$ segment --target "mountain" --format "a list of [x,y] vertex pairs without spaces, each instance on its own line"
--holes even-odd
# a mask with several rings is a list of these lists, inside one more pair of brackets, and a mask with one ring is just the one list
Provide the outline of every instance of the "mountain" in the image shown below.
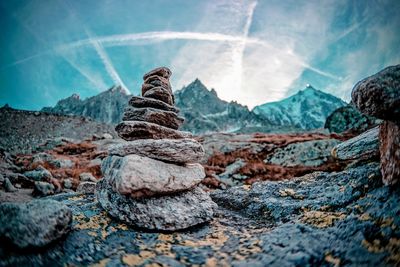
[[254,129],[263,130],[262,128],[271,126],[268,120],[252,112],[245,106],[240,105],[236,102],[229,102],[221,100],[214,89],[209,90],[202,84],[200,80],[197,79],[190,84],[175,92],[176,105],[181,109],[181,115],[185,118],[185,122],[182,127],[182,130],[190,131],[196,134],[200,134],[212,132],[245,132],[250,130],[250,128]]
[[296,94],[280,101],[268,103],[258,106],[253,109],[254,113],[259,115],[268,120],[273,124],[280,125],[289,125],[298,127],[305,130],[320,128],[324,126],[327,117],[335,110],[340,107],[347,105],[344,101],[334,96],[316,89],[309,85],[305,89],[300,91]]
[[91,118],[97,121],[111,124],[115,124],[121,121],[123,112],[131,96],[127,94],[123,88],[119,86],[115,86],[95,96],[82,100],[80,99],[79,95],[75,94],[65,99],[59,100],[55,107],[46,107],[41,110],[44,112],[68,115],[78,115]]

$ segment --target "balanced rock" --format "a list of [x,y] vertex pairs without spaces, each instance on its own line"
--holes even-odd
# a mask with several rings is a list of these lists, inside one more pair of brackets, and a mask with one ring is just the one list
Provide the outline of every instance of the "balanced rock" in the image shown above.
[[111,146],[108,152],[110,155],[125,156],[132,154],[148,157],[166,162],[185,163],[191,163],[200,162],[204,156],[205,152],[201,144],[192,139],[162,139],[158,140],[146,139],[139,139],[141,140],[131,141],[124,143]]
[[27,203],[4,203],[0,205],[0,237],[4,238],[20,248],[35,247],[42,247],[58,239],[70,231],[72,222],[72,211],[65,205],[53,200],[34,200]]
[[116,130],[119,136],[125,140],[130,141],[140,139],[163,139],[165,138],[170,139],[174,139],[191,138],[192,134],[188,132],[180,131],[169,128],[152,123],[148,122],[138,121],[123,121],[116,126]]
[[169,79],[172,73],[170,69],[166,67],[160,67],[155,69],[154,69],[147,73],[143,76],[143,80],[146,80],[148,77],[156,75],[164,78]]
[[114,156],[109,157],[102,163],[102,171],[113,188],[115,192],[124,195],[128,195],[134,198],[146,196],[161,195],[170,194],[190,189],[200,183],[205,177],[204,168],[199,163],[185,164],[184,166],[167,163],[146,157],[135,155],[129,155],[124,157]]
[[204,223],[211,220],[217,206],[211,199],[208,194],[198,187],[188,191],[171,195],[156,197],[134,199],[130,197],[114,193],[112,187],[105,179],[98,181],[96,188],[96,192],[97,198],[102,207],[112,216],[128,224],[152,230],[159,230],[172,231],[184,229],[193,226]]
[[171,111],[167,111],[153,108],[135,108],[129,107],[125,109],[123,120],[126,121],[144,121],[157,124],[163,126],[174,129],[178,129],[185,120],[181,117],[180,117],[175,113]]
[[380,126],[380,138],[381,142],[380,146],[381,164],[381,168],[383,179],[384,184],[389,185],[400,184],[400,126],[394,122],[388,121],[384,121]]
[[169,92],[169,91],[162,87],[154,87],[144,93],[143,96],[146,97],[156,99],[162,101],[167,104],[172,105],[174,104],[174,100],[172,96]]
[[[154,87],[161,87],[167,90],[171,95],[173,94],[169,80],[165,78],[158,76],[154,75],[149,77],[144,81],[144,85],[150,85]],[[142,86],[142,94],[143,96],[146,92],[147,91],[143,91],[143,89],[152,89],[148,87],[150,86]]]
[[138,96],[134,96],[129,100],[129,105],[136,108],[153,108],[160,109],[177,113],[179,113],[180,109],[172,105],[167,104],[159,100],[151,98],[147,98]]

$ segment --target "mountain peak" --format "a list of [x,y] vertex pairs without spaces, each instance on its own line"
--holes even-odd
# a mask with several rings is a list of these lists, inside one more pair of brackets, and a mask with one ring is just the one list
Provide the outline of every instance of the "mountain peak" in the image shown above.
[[128,90],[120,85],[115,85],[113,86],[106,91],[113,92],[113,93],[115,92],[127,95],[131,94],[130,93]]

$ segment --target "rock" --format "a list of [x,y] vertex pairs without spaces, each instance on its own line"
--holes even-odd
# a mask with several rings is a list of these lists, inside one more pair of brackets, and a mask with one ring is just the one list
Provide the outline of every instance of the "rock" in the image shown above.
[[331,156],[330,152],[334,146],[340,142],[334,139],[325,139],[323,140],[315,140],[311,141],[301,142],[290,144],[283,148],[279,148],[275,150],[273,154],[267,158],[264,162],[271,164],[275,164],[280,165],[287,167],[302,166],[319,166],[325,163]]
[[102,139],[113,139],[113,136],[112,135],[108,133],[104,133],[102,136]]
[[148,77],[156,75],[154,76],[157,76],[162,77],[166,79],[169,79],[172,73],[170,69],[166,67],[158,67],[160,68],[156,68],[150,71],[143,76],[143,80],[146,80]]
[[105,178],[113,187],[114,191],[121,194],[130,196],[134,198],[146,196],[170,194],[190,189],[200,183],[205,176],[204,169],[201,165],[196,163],[192,164],[187,164],[183,166],[167,163],[149,158],[136,155],[128,155],[124,157],[112,156],[106,158],[103,162],[102,167],[102,171]]
[[20,248],[37,247],[43,247],[58,239],[69,232],[72,224],[72,211],[65,205],[53,200],[34,200],[27,203],[4,203],[0,205],[0,236]]
[[81,173],[79,176],[80,180],[86,182],[84,181],[97,182],[97,179],[91,174],[93,173],[86,172],[85,173]]
[[359,111],[351,105],[346,105],[348,106],[341,107],[337,109],[327,117],[324,128],[327,128],[330,132],[341,133],[348,131],[352,133],[356,133],[360,134],[371,128],[375,126],[380,122],[376,119],[370,116],[365,115]]
[[204,150],[201,144],[192,139],[163,139],[159,140],[145,139],[140,139],[142,140],[130,141],[122,144],[112,145],[108,151],[110,155],[124,156],[134,154],[159,160],[166,162],[185,163],[189,163],[200,162],[204,155]]
[[400,65],[393,66],[388,67],[377,73],[358,82],[353,89],[352,94],[352,100],[359,110],[364,113],[380,119],[400,122]]
[[94,194],[96,185],[96,182],[93,182],[87,181],[85,182],[81,182],[78,186],[76,190],[76,192],[80,193],[89,194]]
[[35,154],[32,159],[33,159],[33,163],[43,163],[47,161],[50,161],[54,159],[54,156],[44,152],[40,152],[40,153]]
[[24,175],[25,176],[30,179],[36,181],[50,181],[53,177],[51,173],[48,170],[41,166],[39,166],[35,169],[37,170],[29,171],[25,172]]
[[219,173],[219,177],[223,179],[231,176],[235,173],[241,168],[246,165],[246,162],[242,159],[238,158],[235,162],[231,164],[226,167],[224,172],[220,174]]
[[73,168],[75,164],[74,163],[72,160],[68,159],[54,159],[49,161],[50,164],[57,168]]
[[123,121],[116,126],[116,130],[119,136],[125,140],[130,141],[140,139],[176,139],[191,138],[192,136],[190,132],[179,131],[165,127],[152,123],[136,121]]
[[[149,76],[144,82],[145,85],[151,85],[154,87],[161,87],[167,90],[171,95],[173,94],[169,80],[159,76],[153,75],[154,76]],[[142,87],[142,95],[145,95],[146,92],[152,88],[147,88],[147,90],[143,90],[144,88]]]
[[381,163],[382,179],[385,185],[399,185],[400,179],[400,125],[390,121],[384,121],[380,126],[380,149]]
[[169,91],[161,87],[155,87],[145,92],[147,93],[143,94],[143,97],[151,98],[159,100],[167,104],[172,105],[174,104],[174,100],[172,95],[169,92]]
[[4,188],[6,192],[14,192],[18,190],[13,186],[13,185],[8,178],[5,178],[4,183]]
[[142,228],[157,230],[174,231],[184,229],[210,221],[213,217],[214,212],[217,207],[208,195],[201,188],[197,187],[190,191],[168,196],[135,199],[117,194],[116,194],[104,178],[97,183],[96,192],[97,198],[102,207],[111,215],[124,222]]
[[331,153],[334,158],[341,160],[369,159],[375,158],[379,158],[379,127],[375,127],[355,137],[341,143],[337,145],[333,148]]
[[72,187],[72,179],[70,178],[66,179],[64,179],[63,182],[64,188],[67,189],[71,189]]
[[55,189],[54,185],[46,182],[42,182],[38,181],[34,183],[34,189],[32,193],[35,196],[43,197],[46,196],[51,195],[55,193]]
[[157,124],[163,126],[174,129],[178,129],[180,125],[184,122],[184,119],[178,116],[174,112],[151,108],[135,108],[129,107],[125,109],[123,120],[126,121],[144,121]]
[[160,109],[177,113],[179,113],[180,109],[172,105],[169,105],[159,100],[151,98],[147,98],[138,96],[134,96],[130,99],[129,104],[130,106],[138,108],[153,108]]

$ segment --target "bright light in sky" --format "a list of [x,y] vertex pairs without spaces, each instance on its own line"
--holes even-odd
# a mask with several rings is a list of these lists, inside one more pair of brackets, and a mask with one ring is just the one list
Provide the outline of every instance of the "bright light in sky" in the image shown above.
[[214,88],[222,99],[237,101],[250,107],[272,101],[279,100],[311,84],[317,88],[348,100],[351,88],[358,80],[377,71],[386,66],[400,63],[400,33],[400,19],[396,11],[400,9],[400,2],[395,0],[379,1],[285,1],[227,0],[189,1],[185,0],[165,1],[73,1],[59,0],[47,2],[36,0],[4,1],[0,3],[1,16],[0,20],[4,30],[1,43],[0,74],[0,105],[7,103],[19,108],[38,109],[47,105],[54,105],[57,100],[78,92],[82,97],[91,96],[116,84],[120,84],[134,94],[138,94],[143,73],[154,67],[165,65],[173,70],[172,83],[175,90],[198,78],[209,88]]

